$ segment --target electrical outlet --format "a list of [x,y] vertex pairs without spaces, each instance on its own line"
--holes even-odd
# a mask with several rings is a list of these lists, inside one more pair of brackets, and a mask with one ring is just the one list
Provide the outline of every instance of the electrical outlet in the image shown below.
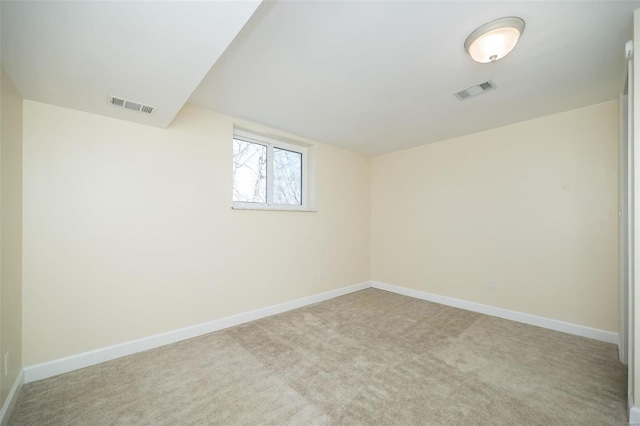
[[5,377],[8,376],[8,365],[9,355],[9,351],[7,351],[4,356],[4,375]]
[[322,268],[318,269],[317,276],[318,280],[323,280],[324,278],[324,270],[325,269]]
[[495,280],[491,279],[490,278],[487,282],[487,290],[493,291],[494,290],[495,290],[496,285]]

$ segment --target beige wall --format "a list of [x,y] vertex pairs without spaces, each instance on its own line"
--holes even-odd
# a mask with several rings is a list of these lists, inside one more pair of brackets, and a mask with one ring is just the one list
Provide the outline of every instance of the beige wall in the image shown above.
[[[617,249],[617,102],[609,102],[374,158],[372,164],[372,279],[378,281],[615,332],[618,328]],[[487,279],[496,279],[496,291],[486,290]]]
[[[630,82],[631,86],[633,103],[632,108],[632,141],[634,148],[633,172],[634,176],[634,215],[632,222],[634,233],[632,237],[634,262],[633,267],[634,276],[631,282],[632,290],[631,294],[632,300],[630,311],[630,316],[633,320],[628,334],[630,339],[629,344],[631,348],[629,367],[629,393],[632,393],[630,400],[635,407],[640,407],[640,314],[640,292],[637,288],[640,284],[640,263],[637,258],[640,251],[640,224],[637,218],[638,209],[640,205],[640,171],[638,167],[640,136],[640,61],[639,53],[640,39],[640,8],[634,11],[634,52],[632,60],[633,66],[633,75]],[[637,417],[637,411],[633,417]]]
[[[1,107],[0,156],[0,286],[0,369],[1,373],[0,392],[0,407],[3,404],[22,366],[22,197],[22,99],[12,82],[1,66],[0,68],[1,77],[0,88]],[[4,370],[4,355],[9,352],[7,375]]]
[[[323,145],[317,145],[317,213],[231,210],[232,119],[187,105],[168,129],[160,129],[29,101],[24,102],[24,365],[27,366],[283,302],[369,280],[370,265],[370,160],[363,156]],[[318,270],[324,269],[324,278],[319,279]]]
[[[365,281],[375,280],[616,332],[617,326],[617,103],[606,103],[370,159],[332,147],[317,144],[317,213],[246,211],[230,210],[232,119],[187,105],[168,130],[158,129],[25,100],[24,107],[24,366],[28,366]],[[495,279],[498,287],[492,292],[486,290],[486,279]]]

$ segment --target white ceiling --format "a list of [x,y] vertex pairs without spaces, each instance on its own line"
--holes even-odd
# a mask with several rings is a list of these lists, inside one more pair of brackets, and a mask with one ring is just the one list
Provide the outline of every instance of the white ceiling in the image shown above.
[[[282,1],[278,2],[242,1],[164,2],[157,1],[129,2],[1,1],[2,63],[24,98],[166,128],[186,102],[322,142],[373,155],[440,140],[613,99],[621,92],[624,67],[623,44],[631,35],[633,10],[640,7],[640,1],[536,1],[532,2],[388,1]],[[468,57],[462,46],[466,37],[474,28],[497,17],[516,15],[527,21],[520,43],[510,55],[494,64],[477,64]],[[108,94],[159,107],[153,116],[108,106]],[[451,94],[492,78],[498,89],[461,102]]]
[[[115,2],[27,1],[13,2],[3,0],[1,4],[2,16],[2,64],[24,98],[156,126],[167,127],[203,78],[260,4],[260,0],[237,2]],[[151,115],[113,107],[107,103],[108,95],[134,100],[159,108]]]
[[[330,144],[373,155],[406,148],[614,99],[621,91],[625,65],[623,45],[632,35],[632,11],[640,6],[638,1],[481,2],[434,1],[418,2],[317,2],[264,2],[189,99],[190,103]],[[463,49],[465,37],[481,24],[503,16],[519,16],[526,21],[525,31],[514,51],[504,59],[493,64],[479,64],[472,61]],[[451,94],[492,78],[498,89],[461,102]]]

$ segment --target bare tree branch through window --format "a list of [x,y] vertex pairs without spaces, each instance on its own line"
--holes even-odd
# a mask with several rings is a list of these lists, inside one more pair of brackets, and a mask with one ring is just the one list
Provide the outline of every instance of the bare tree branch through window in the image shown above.
[[298,152],[294,146],[289,149],[289,145],[283,143],[284,146],[276,146],[270,142],[263,143],[244,140],[240,137],[234,137],[233,144],[233,202],[263,204],[267,206],[275,205],[286,206],[303,206],[303,155],[304,149]]
[[267,203],[267,182],[266,176],[267,148],[265,145],[234,139],[233,148],[233,197],[234,201],[261,203]]
[[274,147],[274,202],[278,204],[298,205],[302,205],[302,154],[300,153]]

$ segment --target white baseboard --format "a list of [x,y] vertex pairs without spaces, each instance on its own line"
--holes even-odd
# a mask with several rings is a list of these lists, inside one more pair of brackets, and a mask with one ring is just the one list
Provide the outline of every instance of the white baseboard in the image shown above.
[[627,409],[629,410],[629,426],[640,426],[640,407],[635,406],[633,396],[630,392],[628,395]]
[[468,301],[374,281],[361,283],[279,304],[160,334],[82,353],[40,364],[24,367],[23,383],[28,383],[133,354],[231,327],[334,298],[371,287],[403,295],[489,315],[536,326],[615,344],[618,342],[618,334],[611,332],[592,328],[575,324]]
[[475,312],[549,329],[614,344],[618,344],[618,334],[613,332],[593,328],[572,323],[547,318],[482,304],[445,296],[430,293],[380,282],[373,281],[371,287],[403,295],[433,302]]
[[3,405],[0,411],[0,425],[5,426],[7,425],[11,415],[16,403],[21,390],[24,383],[24,375],[22,370],[21,370],[15,380]]
[[206,334],[295,309],[327,300],[371,287],[371,282],[364,282],[287,302],[239,314],[184,328],[163,333],[132,341],[90,351],[40,364],[24,367],[24,382],[28,383],[104,362]]
[[636,406],[632,406],[629,411],[629,425],[632,426],[640,426],[640,407]]

